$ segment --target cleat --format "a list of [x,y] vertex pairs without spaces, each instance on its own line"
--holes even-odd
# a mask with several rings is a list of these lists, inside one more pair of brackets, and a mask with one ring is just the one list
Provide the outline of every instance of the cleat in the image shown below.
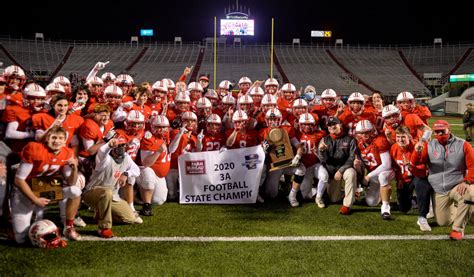
[[114,235],[111,229],[107,228],[103,228],[105,229],[100,229],[98,232],[98,234],[100,237],[108,239],[108,238],[112,238]]
[[152,205],[149,203],[144,203],[141,212],[140,210],[140,215],[145,216],[151,216],[153,215],[152,210]]
[[316,197],[315,200],[315,202],[319,208],[324,208],[326,207],[324,202],[322,198],[320,197]]
[[343,215],[349,215],[351,212],[351,208],[347,207],[343,205],[339,210],[339,213]]
[[133,212],[135,216],[134,222],[132,223],[137,224],[142,224],[143,222],[143,220],[139,215],[137,211],[133,211]]
[[450,239],[452,240],[461,241],[463,238],[464,234],[463,232],[459,232],[455,230],[452,230],[449,236]]
[[426,232],[432,231],[431,230],[431,228],[426,218],[424,217],[419,217],[417,223],[419,226],[421,231]]
[[74,226],[67,226],[64,230],[63,235],[69,240],[73,241],[77,241],[81,239],[81,237],[79,233],[75,230]]
[[259,193],[257,196],[257,202],[260,203],[264,203],[265,200],[264,199]]
[[299,205],[299,203],[296,198],[296,192],[292,192],[294,191],[290,192],[289,196],[288,197],[291,207],[298,207]]
[[78,218],[77,216],[74,220],[74,226],[79,227],[86,227],[87,225],[82,218],[78,216]]
[[383,212],[381,215],[382,219],[385,220],[391,220],[392,218],[390,213],[388,212]]

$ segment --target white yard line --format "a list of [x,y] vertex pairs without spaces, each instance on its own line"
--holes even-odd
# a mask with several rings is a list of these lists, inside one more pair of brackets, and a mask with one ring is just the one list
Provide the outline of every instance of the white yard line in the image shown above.
[[[288,241],[366,241],[370,240],[381,241],[392,240],[390,241],[403,240],[447,240],[449,239],[448,235],[381,235],[379,236],[268,236],[246,237],[183,237],[185,236],[177,237],[115,237],[110,239],[106,239],[90,236],[82,236],[80,241],[121,241],[144,242],[254,242],[277,241],[285,242]],[[469,240],[474,239],[474,234],[470,235],[465,235],[464,238]]]

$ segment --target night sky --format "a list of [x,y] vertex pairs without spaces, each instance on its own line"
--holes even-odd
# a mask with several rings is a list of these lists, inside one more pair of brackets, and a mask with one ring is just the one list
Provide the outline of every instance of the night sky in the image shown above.
[[[255,19],[255,37],[249,40],[257,42],[266,42],[270,41],[271,17],[275,17],[275,42],[291,42],[291,38],[300,38],[302,42],[310,42],[310,30],[332,30],[334,39],[343,38],[345,44],[381,44],[432,43],[434,37],[442,37],[444,42],[474,42],[474,16],[471,1],[452,1],[436,5],[434,1],[412,6],[420,1],[337,1],[333,0],[319,1],[300,1],[240,0],[239,4],[250,8],[251,18]],[[151,39],[161,41],[171,41],[176,36],[181,36],[184,41],[199,41],[203,38],[213,36],[213,17],[224,18],[224,9],[236,1],[201,0],[197,1],[141,1],[68,1],[72,8],[66,8],[65,1],[41,1],[19,8],[14,4],[27,2],[10,1],[6,4],[2,4],[2,36],[33,38],[35,32],[43,32],[46,38],[75,40],[129,40],[131,35],[138,35],[140,28],[153,28],[156,36]],[[314,43],[319,41],[313,38]]]

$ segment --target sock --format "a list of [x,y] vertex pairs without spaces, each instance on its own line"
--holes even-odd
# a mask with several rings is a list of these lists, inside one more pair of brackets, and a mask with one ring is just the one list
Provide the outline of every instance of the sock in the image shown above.
[[388,201],[382,201],[382,208],[381,206],[382,213],[386,212],[390,213],[390,205]]
[[65,223],[66,227],[73,226],[74,219],[73,221],[73,219],[71,220],[72,219],[67,219],[66,221],[66,225]]
[[321,180],[319,180],[317,187],[317,195],[319,195],[318,197],[322,196],[325,190],[326,190],[327,182],[325,182]]
[[132,211],[136,211],[133,203],[129,203],[130,208],[131,206]]

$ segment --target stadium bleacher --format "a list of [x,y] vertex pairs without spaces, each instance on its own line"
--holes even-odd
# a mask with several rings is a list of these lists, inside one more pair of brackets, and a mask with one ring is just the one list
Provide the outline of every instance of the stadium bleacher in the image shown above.
[[[429,90],[409,67],[413,68],[420,77],[425,73],[440,73],[444,75],[454,70],[458,73],[472,73],[474,69],[474,54],[469,50],[473,45],[414,46],[392,47],[387,48],[377,47],[344,46],[340,48],[303,45],[299,46],[276,44],[275,53],[281,67],[273,66],[273,74],[277,76],[285,76],[298,88],[313,84],[319,92],[327,88],[332,88],[342,95],[347,95],[355,91],[371,94],[371,90],[378,90],[392,96],[403,90],[411,91],[418,95],[429,95]],[[212,44],[189,43],[175,44],[171,42],[163,43],[134,44],[126,43],[105,43],[50,41],[2,38],[0,42],[2,46],[0,58],[5,66],[16,62],[33,76],[57,74],[68,76],[73,72],[85,77],[97,61],[111,61],[105,70],[118,74],[126,72],[132,75],[136,82],[148,81],[153,82],[166,77],[176,80],[182,73],[185,66],[195,66],[201,49],[205,49],[202,62],[193,74],[208,74],[213,78],[214,56]],[[217,48],[217,81],[225,79],[235,81],[244,75],[254,80],[265,80],[270,74],[270,45],[227,45],[221,42]]]

